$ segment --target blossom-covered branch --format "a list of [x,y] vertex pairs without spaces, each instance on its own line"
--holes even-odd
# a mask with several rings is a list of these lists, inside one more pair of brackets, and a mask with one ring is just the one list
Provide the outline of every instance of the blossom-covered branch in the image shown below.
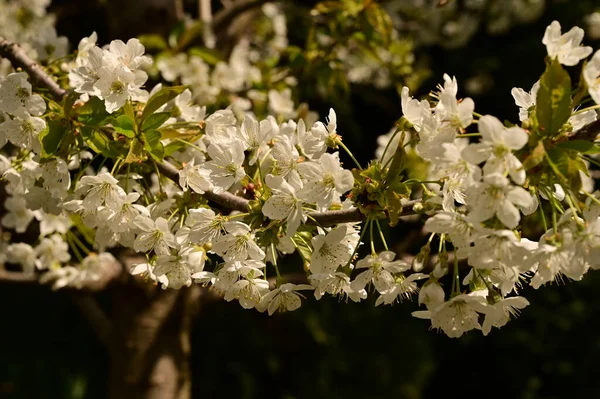
[[[178,62],[158,66],[168,82],[200,75],[221,88],[201,83],[194,93],[185,86],[148,86],[147,68],[153,63],[139,40],[116,41],[100,48],[95,34],[81,40],[76,58],[66,61],[61,75],[74,94],[61,104],[36,94],[24,73],[13,73],[0,81],[0,146],[6,154],[0,160],[0,170],[8,192],[2,226],[21,234],[35,218],[41,230],[36,243],[6,242],[5,261],[22,267],[24,271],[45,270],[44,278],[58,287],[85,287],[88,281],[98,281],[114,261],[110,248],[128,248],[143,255],[138,263],[127,266],[131,274],[144,276],[167,290],[195,284],[210,286],[228,301],[237,300],[242,307],[274,312],[295,310],[301,305],[302,291],[313,291],[316,300],[327,294],[357,302],[376,294],[376,305],[389,305],[417,294],[425,310],[413,313],[454,338],[476,328],[487,334],[529,304],[516,290],[525,282],[537,288],[564,277],[579,281],[591,269],[600,269],[600,199],[589,177],[589,165],[597,165],[597,105],[582,107],[590,99],[600,104],[600,51],[583,66],[582,81],[573,85],[568,70],[593,53],[591,47],[582,46],[583,32],[577,27],[563,35],[557,21],[548,27],[542,40],[548,53],[545,72],[529,91],[514,87],[511,92],[519,109],[517,124],[502,123],[496,116],[476,114],[474,100],[460,97],[457,79],[446,74],[430,100],[412,98],[407,87],[401,88],[402,117],[390,133],[381,138],[376,158],[362,166],[343,141],[333,108],[324,121],[293,103],[290,91],[252,92],[254,79],[261,79],[248,52],[237,47],[228,63],[218,63],[212,68],[184,56],[179,58],[194,65],[193,73],[181,70]],[[396,226],[400,217],[418,212],[429,237],[413,258],[389,250],[385,225]],[[293,263],[281,260],[293,254],[302,261],[308,284],[284,281]],[[248,89],[248,100],[223,108],[213,101],[221,89],[239,94]],[[340,151],[345,151],[356,166],[351,171],[340,160]],[[365,6],[355,12],[381,13],[379,6]]]

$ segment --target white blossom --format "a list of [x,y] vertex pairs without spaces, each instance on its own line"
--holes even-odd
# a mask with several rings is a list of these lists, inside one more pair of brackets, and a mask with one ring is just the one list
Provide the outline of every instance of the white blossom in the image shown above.
[[548,54],[551,58],[557,58],[560,63],[567,66],[573,66],[578,64],[580,60],[584,59],[592,53],[592,48],[588,46],[581,46],[584,34],[584,30],[578,27],[574,27],[566,33],[561,35],[561,24],[557,21],[553,21],[546,29],[542,42],[546,46]]

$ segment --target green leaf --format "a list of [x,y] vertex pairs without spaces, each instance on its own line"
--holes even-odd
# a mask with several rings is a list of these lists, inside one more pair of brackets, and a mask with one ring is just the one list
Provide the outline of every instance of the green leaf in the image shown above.
[[122,156],[125,152],[125,148],[124,144],[110,139],[103,133],[91,127],[83,127],[81,130],[82,137],[90,148],[97,153],[99,153],[108,158],[117,158]]
[[600,153],[600,146],[599,146],[593,142],[585,140],[570,140],[557,143],[556,146],[563,149],[576,151],[583,154],[595,154]]
[[294,242],[299,253],[304,261],[310,261],[312,254],[312,247],[310,247],[311,237],[309,232],[305,231],[299,231],[292,238]]
[[78,120],[85,124],[98,126],[103,125],[106,120],[110,118],[110,114],[106,111],[104,101],[96,97],[91,97],[83,106],[78,109]]
[[126,101],[125,105],[123,107],[123,113],[130,118],[135,121],[135,114],[131,101]]
[[386,180],[389,184],[395,181],[404,168],[406,160],[406,153],[403,146],[405,135],[403,131],[392,159],[391,164],[386,176]]
[[156,130],[150,130],[143,133],[146,148],[151,148],[155,147],[160,141],[161,137],[161,133]]
[[342,3],[338,1],[325,1],[323,2],[317,3],[311,11],[311,16],[316,16],[330,13],[336,11],[341,11],[343,7]]
[[49,120],[47,124],[47,128],[41,132],[39,138],[41,142],[43,151],[42,156],[45,157],[54,155],[58,150],[61,142],[68,133],[70,129],[70,125],[68,121],[64,119],[58,119],[54,120]]
[[177,38],[177,44],[174,49],[174,53],[183,52],[188,46],[191,43],[196,39],[202,37],[204,30],[204,23],[201,21],[197,21],[189,25],[186,24],[185,28]]
[[182,133],[175,129],[169,127],[165,127],[157,130],[161,133],[161,140],[164,139],[179,140],[183,140],[194,143],[199,137],[200,131],[189,133]]
[[155,113],[151,115],[146,119],[144,121],[142,125],[142,131],[154,130],[160,127],[164,122],[170,118],[171,114],[170,112],[161,112],[159,113]]
[[137,140],[131,140],[129,144],[129,150],[126,157],[124,161],[125,163],[144,162],[147,158],[144,151],[144,146]]
[[540,164],[544,160],[545,152],[545,148],[542,141],[539,141],[536,146],[527,157],[523,160],[523,169],[528,170]]
[[201,58],[207,63],[211,65],[215,65],[219,62],[223,60],[223,56],[214,50],[205,48],[198,47],[194,47],[189,50],[190,56],[197,56]]
[[391,41],[391,37],[393,29],[393,25],[390,17],[386,11],[380,5],[376,3],[372,3],[365,9],[366,17],[367,21],[372,28],[378,33],[385,44],[387,44]]
[[544,136],[548,136],[555,135],[567,121],[571,115],[572,110],[571,89],[571,81],[568,73],[567,73],[556,59],[548,63],[545,71],[540,80],[540,86],[536,100],[536,116]]
[[168,102],[172,100],[180,94],[186,89],[186,86],[174,86],[172,87],[167,87],[163,88],[151,96],[146,104],[142,114],[142,121],[143,121],[155,112],[159,108]]
[[135,122],[130,117],[125,115],[121,115],[111,121],[111,123],[115,131],[127,137],[131,138],[135,138]]
[[145,48],[147,52],[151,50],[162,51],[168,49],[168,45],[164,38],[160,35],[156,34],[146,34],[138,36],[138,38]]
[[582,184],[579,172],[580,170],[586,174],[588,173],[587,168],[582,160],[578,158],[577,152],[573,151],[565,150],[555,147],[547,151],[548,156],[560,174],[561,183],[571,187],[574,192],[578,192],[580,189]]
[[389,218],[389,226],[396,226],[399,220],[399,216],[402,212],[403,206],[402,208],[401,197],[397,193],[391,190],[387,190],[384,197],[386,206],[386,210]]
[[144,148],[148,151],[153,158],[159,161],[162,161],[164,157],[164,146],[160,141],[161,137],[161,133],[156,130],[151,130],[143,133],[145,140]]
[[71,91],[68,95],[64,97],[63,103],[63,107],[64,111],[63,113],[66,118],[68,118],[72,109],[74,104],[81,95],[82,94]]
[[174,153],[184,148],[185,148],[186,144],[182,142],[178,141],[174,141],[164,146],[164,155],[165,157],[170,156]]

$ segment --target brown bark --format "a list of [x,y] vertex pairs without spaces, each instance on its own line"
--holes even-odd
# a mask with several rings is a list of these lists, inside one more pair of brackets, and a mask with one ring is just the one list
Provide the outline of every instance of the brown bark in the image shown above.
[[190,354],[190,337],[192,320],[199,302],[200,288],[196,286],[179,290],[163,290],[146,282],[139,282],[132,278],[130,282],[116,289],[112,296],[112,317],[113,325],[110,354],[109,396],[114,399],[126,398],[163,399],[187,399],[191,397]]

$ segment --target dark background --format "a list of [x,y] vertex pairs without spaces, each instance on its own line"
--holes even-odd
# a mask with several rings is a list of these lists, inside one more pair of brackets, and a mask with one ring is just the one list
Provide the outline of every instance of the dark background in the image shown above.
[[[311,295],[296,312],[269,317],[254,311],[243,310],[237,303],[213,302],[204,304],[194,327],[192,364],[194,397],[277,398],[426,398],[472,396],[514,398],[600,398],[597,373],[600,368],[600,340],[595,321],[600,315],[600,274],[591,271],[582,282],[554,285],[536,291],[528,287],[521,292],[531,303],[519,318],[486,337],[475,331],[455,340],[428,329],[429,322],[412,318],[410,313],[418,308],[414,302],[374,308],[374,298],[359,304],[345,303],[326,297],[318,302]],[[0,398],[106,398],[107,354],[74,306],[68,294],[54,293],[39,286],[0,286]],[[513,28],[505,34],[490,37],[482,28],[464,48],[446,50],[440,46],[417,48],[415,57],[428,60],[432,77],[422,85],[417,94],[424,95],[441,81],[443,72],[458,76],[460,94],[474,97],[477,112],[518,122],[518,110],[509,94],[513,86],[529,89],[543,71],[545,50],[541,40],[546,26],[554,19],[560,20],[564,31],[575,25],[584,26],[582,17],[593,10],[594,1],[548,2],[545,13],[534,23]],[[331,103],[335,103],[340,131],[361,162],[366,162],[372,156],[377,135],[386,133],[402,112],[395,91],[377,91],[371,88],[354,87],[347,101],[308,98],[312,107],[324,115]],[[58,32],[70,37],[72,44],[95,29],[104,43],[112,39],[105,23],[107,15],[101,3],[64,1],[56,1],[51,9],[58,14]],[[461,84],[476,74],[489,75],[488,90],[479,95],[466,93]],[[391,232],[394,241],[401,244],[415,225],[404,223]],[[373,95],[393,105],[396,110],[372,105]],[[600,42],[586,39],[584,43],[599,48]]]

